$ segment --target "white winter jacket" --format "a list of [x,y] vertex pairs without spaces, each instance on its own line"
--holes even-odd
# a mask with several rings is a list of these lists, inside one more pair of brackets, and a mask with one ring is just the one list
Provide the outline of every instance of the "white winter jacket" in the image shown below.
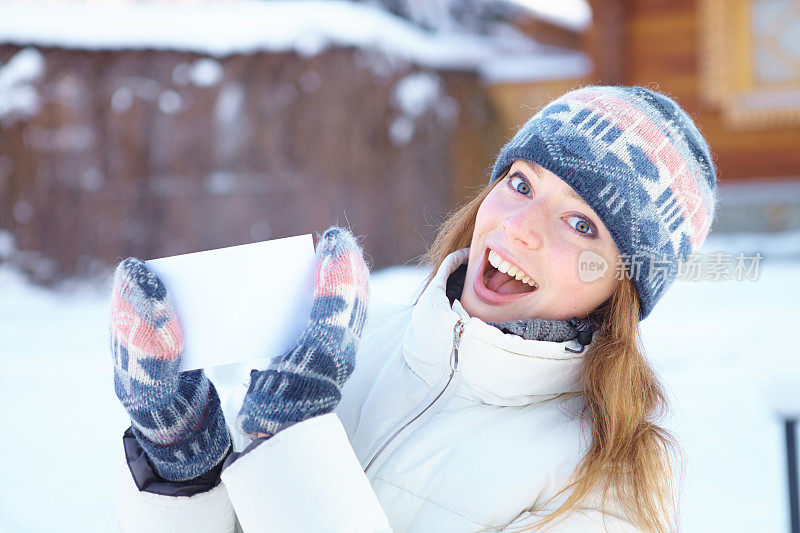
[[[566,499],[566,494],[550,501],[565,485],[585,451],[589,431],[575,414],[579,406],[578,379],[582,357],[565,349],[581,349],[576,340],[562,343],[528,340],[509,334],[468,315],[457,300],[451,306],[445,294],[446,278],[469,257],[467,249],[451,253],[414,306],[385,305],[373,302],[357,356],[356,369],[343,390],[343,397],[335,413],[316,417],[290,427],[246,452],[223,471],[221,484],[210,491],[188,497],[161,496],[137,490],[126,464],[122,468],[117,520],[121,531],[210,532],[433,532],[437,533],[517,530],[538,520],[531,511],[546,515]],[[596,498],[547,531],[570,532],[603,531],[638,531],[611,506],[601,510]],[[227,421],[233,422],[248,384],[244,381],[225,406]],[[234,445],[238,451],[247,443],[237,440]],[[221,394],[226,389],[214,379]]]

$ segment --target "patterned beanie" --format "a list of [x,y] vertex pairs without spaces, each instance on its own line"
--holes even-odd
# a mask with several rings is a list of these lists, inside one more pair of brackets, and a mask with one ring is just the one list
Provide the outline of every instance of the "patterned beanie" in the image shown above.
[[641,87],[588,86],[567,93],[548,104],[531,118],[502,149],[495,163],[490,183],[504,175],[516,159],[541,165],[570,185],[599,216],[612,235],[640,298],[640,320],[645,318],[678,274],[679,264],[700,247],[708,233],[714,216],[716,199],[716,173],[707,143],[689,116],[669,97]]

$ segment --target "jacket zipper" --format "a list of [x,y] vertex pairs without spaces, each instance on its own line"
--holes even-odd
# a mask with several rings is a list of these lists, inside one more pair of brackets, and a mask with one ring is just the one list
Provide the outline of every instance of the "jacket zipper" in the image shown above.
[[378,457],[382,454],[389,444],[409,426],[417,420],[434,405],[435,405],[449,387],[458,369],[458,353],[461,336],[465,326],[463,320],[458,320],[454,327],[454,338],[450,358],[450,375],[445,385],[432,401],[414,417],[392,433],[390,437],[384,441],[384,442],[370,460],[365,469],[365,473],[368,472]]

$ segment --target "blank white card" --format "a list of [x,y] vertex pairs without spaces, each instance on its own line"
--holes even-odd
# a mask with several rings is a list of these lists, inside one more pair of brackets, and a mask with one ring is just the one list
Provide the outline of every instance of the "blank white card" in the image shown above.
[[184,337],[184,347],[181,370],[204,368],[282,355],[294,346],[308,321],[313,297],[313,273],[315,256],[312,235],[299,236],[151,260],[145,262],[164,282],[177,313]]

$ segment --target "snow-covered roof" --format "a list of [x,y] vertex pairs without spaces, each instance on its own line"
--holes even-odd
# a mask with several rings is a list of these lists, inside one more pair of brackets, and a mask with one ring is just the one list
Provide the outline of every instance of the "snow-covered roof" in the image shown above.
[[294,51],[303,56],[313,56],[330,47],[375,48],[393,57],[431,68],[478,71],[490,83],[509,79],[524,80],[581,77],[589,72],[589,60],[581,53],[542,45],[508,26],[507,31],[486,36],[466,33],[429,32],[387,12],[368,5],[343,1],[258,1],[185,3],[165,2],[26,2],[13,0],[0,2],[0,43],[92,50],[174,50],[219,56],[264,51],[284,52]]
[[592,11],[590,6],[586,0],[509,0],[514,3],[529,10],[536,17],[561,27],[575,31],[583,31],[591,24],[592,18]]

